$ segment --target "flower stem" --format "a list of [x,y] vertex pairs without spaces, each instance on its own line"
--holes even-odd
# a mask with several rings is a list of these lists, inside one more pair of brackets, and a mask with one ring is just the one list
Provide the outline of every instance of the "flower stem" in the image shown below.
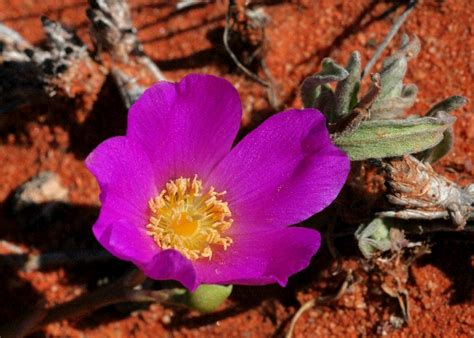
[[145,275],[140,270],[134,270],[110,285],[80,296],[70,301],[58,305],[48,309],[38,306],[33,311],[28,313],[18,320],[12,322],[0,329],[0,337],[22,337],[39,330],[46,325],[55,322],[67,319],[80,317],[92,312],[102,307],[114,304],[126,302],[165,302],[170,299],[174,293],[173,289],[157,291],[153,290],[133,289],[146,279]]

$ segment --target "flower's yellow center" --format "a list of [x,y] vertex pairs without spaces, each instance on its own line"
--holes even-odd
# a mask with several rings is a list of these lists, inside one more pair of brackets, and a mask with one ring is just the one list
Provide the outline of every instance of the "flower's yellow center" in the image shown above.
[[176,249],[189,259],[194,260],[205,257],[211,259],[215,247],[219,245],[225,250],[232,244],[232,238],[222,235],[232,225],[231,213],[227,203],[219,199],[225,192],[217,193],[212,186],[207,192],[203,192],[202,183],[195,175],[194,179],[180,178],[168,182],[160,194],[149,201],[149,207],[151,211],[147,232],[162,249]]

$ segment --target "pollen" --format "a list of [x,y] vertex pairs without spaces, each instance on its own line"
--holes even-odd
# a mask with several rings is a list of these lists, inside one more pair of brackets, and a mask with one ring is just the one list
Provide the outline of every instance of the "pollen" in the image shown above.
[[152,237],[159,247],[163,249],[176,249],[187,258],[193,260],[204,258],[212,259],[213,250],[226,250],[232,243],[232,239],[224,234],[233,224],[232,215],[227,203],[223,201],[222,197],[226,192],[217,193],[213,187],[204,190],[202,182],[196,175],[193,179],[187,178],[180,178],[169,181],[159,195],[149,200],[149,207],[152,212],[146,227],[148,235]]

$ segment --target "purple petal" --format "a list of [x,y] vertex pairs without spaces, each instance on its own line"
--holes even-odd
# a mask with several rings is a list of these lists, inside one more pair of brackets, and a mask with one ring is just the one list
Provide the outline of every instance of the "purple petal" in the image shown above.
[[148,277],[159,280],[177,280],[187,288],[193,292],[198,286],[196,275],[196,271],[191,261],[187,259],[175,250],[165,250],[156,255],[152,261],[145,266],[143,271]]
[[160,186],[171,178],[184,177],[192,177],[196,174],[202,179],[206,177],[209,172],[230,150],[240,125],[241,115],[241,105],[238,93],[230,83],[223,79],[208,75],[188,75],[178,83],[161,82],[148,89],[132,107],[129,112],[127,136],[142,144],[152,161],[155,172],[156,182]]
[[227,190],[225,199],[229,204],[235,224],[228,230],[230,235],[243,232],[258,232],[270,227],[291,225],[303,221],[326,207],[336,198],[346,179],[350,168],[349,159],[344,153],[331,143],[323,114],[313,109],[291,110],[276,114],[244,138],[212,172],[207,182],[219,191]]
[[320,236],[318,232],[311,229],[296,227],[290,227],[268,232],[236,235],[233,236],[234,243],[225,251],[216,252],[211,261],[200,260],[195,263],[200,283],[219,284],[232,284],[259,285],[275,283],[285,286],[289,276],[305,268],[309,265],[311,258],[316,252],[320,245]]
[[128,222],[124,220],[118,220],[108,225],[98,238],[99,242],[111,253],[120,259],[130,261],[139,267],[149,277],[158,280],[175,280],[180,282],[187,288],[193,291],[198,287],[194,266],[191,261],[185,258],[177,250],[169,250],[161,251],[151,237],[147,235],[144,229],[139,229]]
[[124,219],[116,220],[103,227],[103,231],[100,234],[94,231],[99,242],[111,253],[121,259],[133,262],[138,266],[142,266],[148,264],[160,250],[155,243],[152,238],[145,233],[144,229],[140,229]]
[[157,194],[157,190],[154,182],[153,171],[150,160],[139,144],[127,137],[120,136],[111,138],[101,143],[87,158],[85,162],[88,169],[93,173],[97,180],[101,189],[101,201],[104,202],[105,196],[109,194],[123,199],[125,204],[129,204],[142,212],[148,208],[148,200]]
[[[153,243],[151,237],[145,234],[145,227],[148,222],[149,213],[148,206],[149,199],[158,194],[154,182],[151,164],[146,154],[140,146],[126,137],[114,137],[100,144],[86,159],[86,166],[95,176],[101,188],[101,193],[100,197],[102,205],[99,217],[93,228],[94,233],[96,237],[104,247],[115,255],[124,259],[140,262],[144,262],[151,259],[150,254],[139,251],[151,248]],[[138,249],[137,255],[130,252],[136,248]],[[127,250],[128,242],[133,243]],[[138,257],[143,253],[144,257]],[[154,245],[158,252],[158,247]]]

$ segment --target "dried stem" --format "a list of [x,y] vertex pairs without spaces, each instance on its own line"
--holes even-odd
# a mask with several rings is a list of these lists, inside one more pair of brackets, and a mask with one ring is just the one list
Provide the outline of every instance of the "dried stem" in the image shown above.
[[[40,57],[36,52],[33,58],[40,66],[44,80],[44,87],[48,95],[52,97],[59,94],[66,97],[72,98],[78,95],[78,88],[82,88],[87,94],[97,93],[105,78],[103,67],[91,58],[86,46],[82,42],[75,33],[70,31],[65,28],[58,22],[50,20],[42,16],[41,21],[47,37],[47,42],[49,55]],[[85,87],[84,83],[89,83]]]
[[[73,32],[68,31],[59,23],[42,16],[41,20],[46,36],[46,50],[34,47],[19,34],[6,26],[0,25],[0,43],[3,47],[0,53],[0,111],[5,112],[13,110],[20,104],[33,104],[46,101],[51,103],[51,98],[57,95],[69,98],[76,97],[85,93],[96,93],[103,82],[104,76],[101,66],[90,57],[86,47]],[[88,85],[84,86],[85,81]]]
[[333,295],[327,296],[322,296],[318,298],[313,299],[303,304],[294,315],[290,324],[290,327],[285,337],[286,338],[292,338],[293,336],[294,329],[298,320],[305,312],[314,307],[318,305],[325,305],[336,301],[342,297],[346,292],[349,287],[359,282],[358,280],[354,280],[354,276],[351,269],[349,270],[346,276],[337,293]]
[[153,61],[144,53],[142,45],[138,39],[137,35],[137,31],[132,22],[130,9],[126,0],[89,0],[90,7],[86,12],[92,24],[92,36],[99,53],[104,53],[110,56],[110,64],[111,73],[118,87],[125,105],[129,108],[134,101],[139,97],[150,84],[159,81],[166,80],[165,76]]
[[214,1],[215,0],[177,0],[175,6],[175,10],[178,11],[182,11],[187,10],[193,7],[204,6]]
[[2,44],[2,49],[0,61],[13,61],[17,62],[22,61],[29,61],[28,56],[23,52],[28,49],[32,50],[35,48],[18,33],[10,28],[0,23],[0,41]]
[[248,25],[253,29],[258,28],[260,36],[258,46],[249,57],[247,61],[249,63],[259,57],[259,65],[266,78],[265,80],[259,76],[242,63],[232,49],[230,45],[230,38],[231,29],[237,20],[238,12],[237,4],[235,0],[229,0],[223,37],[223,44],[228,54],[237,67],[246,75],[256,82],[266,88],[267,96],[270,106],[274,109],[278,109],[281,103],[277,93],[277,85],[263,57],[262,56],[265,50],[266,35],[265,34],[266,16],[263,11],[249,9],[245,11],[245,18],[249,21]]
[[331,269],[330,273],[334,276],[338,275],[341,272],[342,268],[342,258],[334,244],[334,240],[333,236],[336,223],[331,221],[327,229],[326,237],[326,241],[328,249],[331,255],[336,262],[336,263],[335,267]]
[[121,95],[123,101],[126,107],[130,108],[133,103],[142,95],[146,88],[143,86],[139,85],[134,77],[128,75],[119,68],[113,67],[111,73],[113,77]]
[[364,69],[361,74],[361,81],[369,73],[371,69],[379,59],[382,53],[396,34],[410,14],[414,8],[418,0],[411,0],[402,14],[395,22],[392,26],[389,32],[383,41],[379,46],[372,57],[366,65]]
[[90,6],[87,12],[92,24],[91,36],[96,45],[98,53],[103,58],[98,62],[92,59],[86,47],[73,32],[68,31],[60,23],[42,17],[43,28],[47,37],[46,50],[35,48],[14,30],[0,24],[0,42],[3,48],[0,52],[0,85],[0,112],[9,112],[20,104],[46,100],[49,101],[51,97],[58,95],[70,98],[85,94],[98,94],[109,69],[118,86],[128,108],[143,92],[150,85],[165,78],[154,62],[143,52],[143,48],[137,37],[131,18],[130,9],[126,0],[89,0]]
[[0,247],[4,249],[13,254],[20,255],[25,254],[26,251],[27,250],[21,247],[16,244],[10,242],[6,240],[0,240]]
[[40,310],[36,309],[22,318],[0,329],[0,337],[21,337],[39,330],[46,325],[50,323],[67,319],[80,317],[92,312],[102,307],[114,304],[126,302],[165,302],[169,300],[173,294],[173,289],[159,291],[134,289],[135,287],[144,282],[145,278],[144,274],[138,270],[134,270],[112,284],[90,293],[85,294],[72,300],[48,309],[44,309]]
[[235,0],[229,0],[227,13],[226,14],[226,22],[223,37],[223,42],[226,50],[229,55],[233,61],[245,74],[258,83],[267,88],[271,86],[270,83],[262,79],[251,71],[244,65],[240,61],[232,50],[229,45],[229,33],[231,25],[230,22],[232,16],[235,10],[236,6]]
[[[448,226],[444,224],[434,224],[430,223],[430,225],[422,227],[421,225],[411,224],[406,226],[402,226],[403,231],[407,234],[418,235],[428,234],[443,233],[455,233],[470,234],[474,234],[474,225],[470,224],[466,225],[463,229],[456,229],[451,226]],[[346,229],[343,231],[332,234],[333,239],[336,239],[348,237],[353,237],[358,227],[354,227],[352,228]]]

